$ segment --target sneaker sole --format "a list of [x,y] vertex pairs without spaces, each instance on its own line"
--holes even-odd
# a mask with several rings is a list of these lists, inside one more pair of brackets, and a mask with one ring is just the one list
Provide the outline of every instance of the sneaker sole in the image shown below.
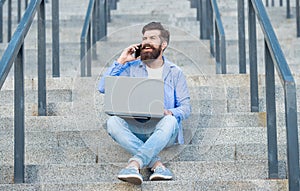
[[131,183],[137,185],[141,185],[143,181],[139,176],[133,175],[122,175],[118,176],[118,179],[123,181]]
[[168,176],[156,175],[152,175],[154,176],[150,176],[149,180],[152,181],[167,180],[171,180],[172,178],[172,176]]

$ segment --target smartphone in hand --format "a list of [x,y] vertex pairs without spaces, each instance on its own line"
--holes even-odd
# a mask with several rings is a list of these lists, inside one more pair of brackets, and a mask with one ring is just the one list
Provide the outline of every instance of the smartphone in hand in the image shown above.
[[138,50],[137,48],[134,54],[135,58],[139,57],[141,52],[141,46],[143,45],[140,45],[142,44],[138,45]]

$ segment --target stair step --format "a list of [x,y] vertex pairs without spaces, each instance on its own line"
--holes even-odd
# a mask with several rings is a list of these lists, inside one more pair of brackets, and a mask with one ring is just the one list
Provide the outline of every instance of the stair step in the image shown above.
[[[228,2],[218,0],[227,40],[227,65],[230,75],[215,75],[214,59],[209,54],[209,40],[199,40],[199,23],[196,19],[196,9],[190,9],[191,2],[170,0],[158,2],[154,0],[144,1],[123,0],[118,3],[118,9],[111,11],[112,22],[108,24],[108,37],[97,43],[98,60],[93,60],[93,78],[79,78],[80,60],[80,37],[82,24],[88,3],[76,0],[60,1],[61,34],[60,38],[62,43],[60,49],[62,77],[67,75],[71,77],[47,79],[48,105],[54,116],[32,116],[36,108],[37,101],[36,54],[36,17],[30,35],[26,39],[25,64],[26,72],[25,87],[26,112],[25,123],[25,158],[26,184],[13,184],[13,151],[14,145],[13,134],[13,81],[11,72],[0,93],[0,190],[178,190],[288,190],[286,159],[286,135],[283,100],[283,93],[280,81],[276,76],[277,121],[278,131],[279,174],[282,179],[272,180],[268,179],[267,143],[264,83],[265,75],[259,75],[260,113],[250,113],[249,88],[249,75],[238,75],[238,71],[236,1],[232,0]],[[103,95],[98,94],[97,87],[99,79],[103,72],[127,45],[141,41],[141,28],[150,21],[161,21],[171,32],[171,42],[165,54],[167,58],[181,67],[187,78],[192,100],[193,112],[189,119],[183,122],[186,144],[165,149],[161,155],[175,175],[175,181],[150,182],[148,168],[141,171],[146,180],[140,187],[121,182],[116,177],[120,169],[125,166],[130,155],[112,140],[105,130],[105,122],[108,116],[103,113]],[[293,37],[295,32],[289,30],[293,21],[278,17],[284,14],[284,8],[268,8],[268,13],[275,14],[279,9],[281,14],[274,18],[276,33],[281,35],[280,40],[293,72],[297,74],[300,69],[297,65],[298,40]],[[51,30],[47,30],[47,76],[51,76]],[[47,28],[51,28],[51,2],[46,4]],[[263,73],[265,67],[260,63],[259,73]],[[296,84],[300,79],[300,75],[295,75]],[[258,31],[258,38],[262,39],[262,33]],[[8,44],[4,43],[0,49],[4,49]],[[263,44],[259,42],[259,53]],[[260,56],[259,63],[263,62]]]
[[[72,103],[70,102],[54,102],[48,101],[46,108],[47,112],[47,116],[66,116],[71,114],[72,112]],[[36,103],[31,103],[25,104],[25,116],[38,116],[38,105],[36,100]],[[14,108],[13,104],[10,105],[0,106],[0,116],[3,117],[10,117],[14,116]]]
[[[201,162],[196,161],[188,162],[171,162],[166,165],[174,172],[175,180],[196,181],[216,181],[220,180],[225,181],[240,181],[250,179],[268,179],[267,161],[263,161],[257,160],[259,161],[217,162]],[[53,184],[80,183],[118,182],[119,181],[116,177],[121,168],[125,167],[127,163],[117,163],[107,164],[97,163],[99,164],[63,165],[58,164],[44,165],[29,165],[25,167],[26,173],[26,178],[25,182],[30,183],[49,183]],[[5,176],[1,176],[0,183],[11,183],[13,173],[12,168],[8,166],[4,166],[1,170],[0,174],[5,174]],[[281,176],[282,178],[286,176],[285,172],[282,172]],[[142,174],[147,177],[147,172],[143,171]]]
[[130,190],[134,191],[147,190],[151,190],[154,188],[158,190],[180,190],[184,191],[197,190],[261,190],[284,191],[288,191],[288,181],[285,179],[270,180],[268,179],[264,180],[254,179],[253,180],[231,181],[188,181],[184,180],[168,181],[155,181],[157,182],[144,181],[141,186],[137,186],[130,184],[121,182],[87,183],[82,184],[78,183],[70,184],[65,183],[63,184],[0,184],[0,189],[3,190],[27,191],[34,190],[42,190],[40,189],[49,190]]
[[[25,165],[38,165],[61,164],[78,164],[104,163],[119,162],[126,163],[131,156],[131,155],[111,140],[106,138],[112,144],[108,145],[104,145],[96,147],[84,145],[66,146],[38,147],[32,144],[26,144],[25,155]],[[257,142],[253,141],[254,143],[249,142],[239,143],[241,142],[233,143],[218,143],[217,141],[210,143],[200,142],[196,144],[176,146],[163,150],[160,156],[164,162],[200,161],[204,162],[221,161],[244,161],[267,160],[268,156],[266,139],[263,141]],[[13,165],[13,155],[14,157],[13,145],[9,145],[2,149],[0,153],[2,157],[0,161],[2,165],[8,166]],[[285,164],[286,162],[287,146],[282,141],[278,145],[278,157],[279,163]],[[103,141],[98,140],[97,144],[101,144]],[[281,168],[285,169],[283,164]]]

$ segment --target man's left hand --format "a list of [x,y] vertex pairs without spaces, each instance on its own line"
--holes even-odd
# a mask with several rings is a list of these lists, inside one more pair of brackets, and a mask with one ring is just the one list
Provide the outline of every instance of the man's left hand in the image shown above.
[[164,115],[173,115],[173,113],[172,112],[168,110],[164,110]]

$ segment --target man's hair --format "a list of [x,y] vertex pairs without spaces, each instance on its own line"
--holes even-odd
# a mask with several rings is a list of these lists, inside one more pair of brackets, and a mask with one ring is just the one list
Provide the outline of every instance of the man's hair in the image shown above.
[[164,26],[159,22],[151,22],[149,23],[143,27],[142,32],[143,36],[145,32],[151,30],[159,30],[161,34],[160,33],[160,38],[165,41],[166,41],[168,45],[169,43],[170,34],[168,30],[164,28]]

